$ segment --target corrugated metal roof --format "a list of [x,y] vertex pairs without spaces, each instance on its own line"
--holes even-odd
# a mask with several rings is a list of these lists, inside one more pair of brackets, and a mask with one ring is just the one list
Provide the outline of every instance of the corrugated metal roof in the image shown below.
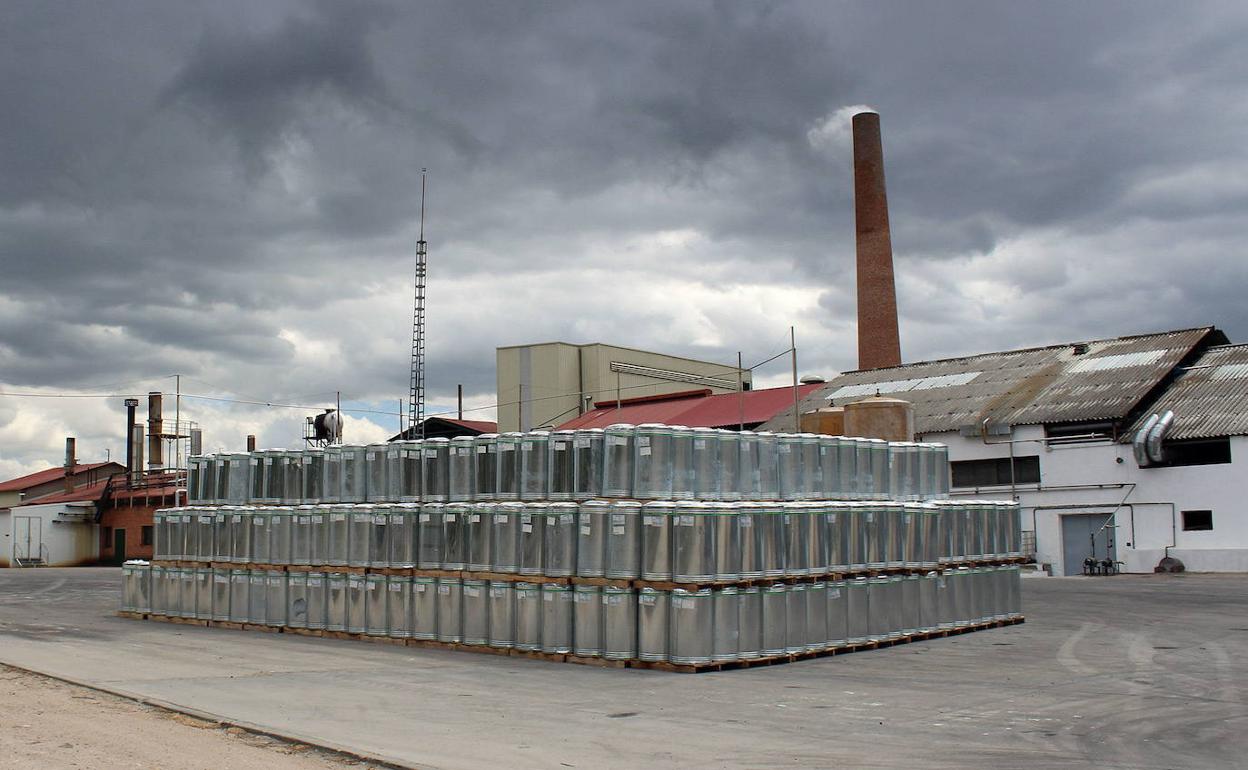
[[[985,354],[846,373],[835,378],[799,404],[802,411],[850,401],[877,394],[901,398],[914,404],[916,432],[920,434],[949,431],[989,424],[1016,425],[1122,419],[1202,342],[1226,340],[1213,326],[1159,333]],[[764,424],[765,429],[779,429],[793,419],[791,407]]]
[[[65,475],[64,466],[51,468],[9,480],[0,483],[0,492],[15,491],[21,491],[63,478]],[[76,477],[102,467],[116,463],[104,462],[98,463],[80,463],[75,467],[74,476]]]
[[1193,366],[1183,371],[1166,391],[1132,427],[1132,435],[1152,413],[1162,414],[1171,409],[1176,416],[1165,438],[1172,440],[1248,435],[1248,345],[1240,344],[1209,348]]
[[[651,396],[622,402],[618,410],[612,402],[602,402],[603,406],[585,413],[559,426],[560,430],[580,428],[602,428],[615,423],[658,423],[684,425],[690,427],[713,427],[736,428],[742,421],[749,426],[770,419],[787,405],[790,416],[792,412],[793,391],[792,386],[748,391],[743,394],[733,393],[709,395],[709,390],[673,394],[669,397]],[[803,384],[798,387],[799,398],[806,397],[821,388],[823,384]],[[791,418],[784,430],[792,430]],[[742,401],[744,401],[744,419],[742,419]]]

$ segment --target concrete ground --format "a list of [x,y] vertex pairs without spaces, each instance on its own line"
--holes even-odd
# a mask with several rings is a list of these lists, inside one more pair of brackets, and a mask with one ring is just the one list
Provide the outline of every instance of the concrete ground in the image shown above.
[[887,649],[772,667],[694,675],[596,668],[473,654],[132,621],[114,617],[121,574],[116,569],[0,570],[0,661],[128,694],[162,701],[318,744],[342,747],[401,764],[441,768],[831,767],[1192,768],[1244,766],[1248,750],[1248,577],[1205,575],[1025,579],[1026,624]]

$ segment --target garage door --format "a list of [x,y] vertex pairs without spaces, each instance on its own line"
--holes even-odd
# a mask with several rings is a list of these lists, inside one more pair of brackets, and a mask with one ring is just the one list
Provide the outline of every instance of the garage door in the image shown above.
[[1099,560],[1107,557],[1116,561],[1115,531],[1112,525],[1112,514],[1071,514],[1062,516],[1062,529],[1064,565],[1064,575],[1077,575],[1082,573],[1084,559],[1090,555]]

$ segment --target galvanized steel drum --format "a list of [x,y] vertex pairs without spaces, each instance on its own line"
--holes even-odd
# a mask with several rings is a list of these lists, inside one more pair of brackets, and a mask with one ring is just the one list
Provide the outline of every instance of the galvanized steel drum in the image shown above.
[[447,502],[449,498],[449,440],[445,438],[429,438],[422,442],[422,501],[433,502]]
[[715,441],[718,456],[716,462],[719,479],[717,486],[718,499],[726,501],[738,501],[743,500],[740,435],[733,431],[721,429],[715,431]]
[[642,554],[641,579],[667,581],[672,579],[671,542],[672,521],[675,509],[672,503],[665,501],[653,501],[644,504],[642,508],[643,525],[642,530]]
[[716,582],[732,582],[740,579],[742,558],[739,519],[736,504],[724,502],[711,502],[711,506],[713,526],[715,578]]
[[904,567],[906,552],[907,526],[906,510],[903,503],[891,502],[885,505],[886,516],[888,523],[888,547],[886,553],[886,567],[894,569]]
[[398,494],[391,498],[392,490],[389,481],[389,471],[390,465],[388,457],[390,445],[386,443],[369,445],[365,447],[365,468],[367,480],[366,489],[366,502],[375,503],[398,502]]
[[852,510],[847,502],[830,502],[824,512],[828,567],[830,572],[844,572],[850,570],[850,524],[852,516]]
[[232,562],[232,520],[233,514],[231,509],[223,506],[212,511],[214,534],[214,555],[212,561],[217,562]]
[[634,439],[633,469],[634,473],[633,496],[640,499],[671,499],[673,490],[673,450],[674,436],[670,426],[654,423],[648,423],[637,426]]
[[491,500],[497,497],[498,470],[498,435],[491,433],[475,436],[473,444],[474,476],[475,484],[474,499],[481,500]]
[[737,535],[740,546],[738,573],[741,579],[753,579],[763,576],[760,536],[766,522],[764,510],[760,504],[752,502],[736,502],[731,504],[737,518]]
[[506,502],[498,504],[493,510],[491,539],[492,543],[492,570],[496,572],[509,573],[517,572],[519,564],[520,528],[524,505],[517,502]]
[[463,584],[462,613],[463,617],[463,644],[483,646],[488,644],[490,611],[487,581],[474,579],[464,579]]
[[827,584],[826,600],[828,647],[838,649],[849,644],[848,599],[846,581],[832,581]]
[[888,599],[888,626],[886,634],[886,639],[893,640],[902,638],[906,622],[904,600],[904,577],[895,574],[888,577],[887,595]]
[[421,640],[436,640],[438,636],[438,603],[437,582],[435,578],[429,577],[417,576],[413,578],[412,593],[412,637]]
[[702,500],[722,500],[721,489],[722,475],[720,467],[720,442],[715,428],[697,427],[692,430],[690,476],[692,487],[691,498]]
[[717,662],[725,662],[737,660],[740,656],[740,622],[741,598],[737,587],[727,586],[714,591],[713,623],[714,627],[712,659]]
[[387,456],[390,464],[389,479],[391,486],[397,493],[397,499],[402,502],[412,503],[421,502],[423,487],[423,443],[419,441],[403,441],[394,443]]
[[254,564],[269,564],[270,552],[269,546],[271,530],[270,521],[272,509],[265,507],[256,507],[251,510],[250,522],[252,531],[248,562]]
[[709,582],[715,578],[714,528],[714,512],[709,504],[695,501],[679,501],[672,521],[672,580],[676,582],[694,583]]
[[267,570],[254,569],[249,572],[249,584],[247,611],[247,622],[256,625],[264,625],[267,621]]
[[892,599],[889,589],[889,578],[885,576],[878,576],[868,579],[867,595],[868,632],[866,637],[870,641],[884,641],[888,636],[890,628],[892,608]]
[[577,537],[576,518],[578,507],[575,503],[558,502],[549,504],[545,510],[545,521],[543,527],[542,562],[542,574],[552,577],[570,576],[575,573]]
[[764,587],[762,593],[762,647],[761,652],[763,656],[777,656],[785,654],[787,645],[788,621],[787,613],[788,587],[782,584],[774,584]]
[[541,586],[542,604],[541,631],[541,650],[546,653],[559,654],[571,653],[572,648],[573,622],[573,597],[571,587],[561,584],[544,582]]
[[760,491],[759,456],[759,442],[757,434],[752,431],[741,430],[737,434],[738,458],[738,468],[739,472],[738,487],[742,500],[757,501],[762,499]]
[[572,650],[573,654],[584,657],[600,657],[603,651],[602,638],[603,616],[602,590],[595,586],[577,585],[574,589],[574,630]]
[[123,597],[123,609],[133,612],[146,613],[151,613],[151,566],[149,562],[138,560],[127,561],[123,567],[125,593]]
[[693,432],[686,426],[672,425],[670,429],[671,437],[672,489],[670,497],[675,500],[690,499],[697,497],[695,493],[693,458]]
[[819,434],[817,439],[820,469],[820,498],[827,500],[838,499],[842,497],[840,486],[840,470],[837,462],[840,437]]
[[342,467],[340,500],[344,503],[366,503],[368,477],[366,465],[366,449],[362,446],[342,446]]
[[584,500],[603,496],[603,486],[605,442],[605,435],[603,429],[589,428],[575,431],[573,441],[573,499]]
[[325,540],[326,548],[324,563],[333,566],[347,566],[349,557],[350,519],[351,506],[334,505],[326,509],[325,522],[326,536]]
[[641,504],[631,501],[616,501],[611,504],[609,516],[609,525],[605,538],[605,577],[616,579],[631,579],[639,577],[641,572],[642,544]]
[[303,503],[303,493],[305,488],[303,456],[299,450],[288,450],[282,450],[282,462],[285,468],[281,498],[285,504],[292,505]]
[[801,502],[784,502],[782,517],[784,524],[785,558],[785,576],[804,576],[810,574],[808,543],[811,533],[812,512],[808,504]]
[[805,504],[807,509],[805,527],[806,536],[804,538],[809,574],[819,576],[829,572],[829,530],[826,514],[829,508],[829,503],[812,501]]
[[366,633],[367,625],[367,581],[365,575],[352,573],[347,575],[346,584],[346,632],[361,634]]
[[196,559],[201,562],[212,562],[216,556],[216,544],[215,540],[216,528],[216,517],[213,510],[206,508],[199,508],[194,511],[193,517],[198,534],[196,539],[197,543]]
[[606,568],[606,533],[610,526],[611,502],[604,500],[590,500],[580,503],[578,520],[576,554],[576,575],[583,577],[604,577]]
[[[338,572],[327,572],[326,577],[326,611],[325,626],[326,630],[343,632],[347,630],[348,601],[347,596],[347,574]],[[309,583],[311,588],[311,577]]]
[[292,564],[292,543],[293,511],[288,508],[275,508],[270,510],[269,523],[269,554],[268,563],[285,566]]
[[637,595],[632,589],[608,586],[602,589],[603,625],[602,656],[607,659],[620,660],[629,660],[637,657]]
[[523,575],[537,576],[543,574],[543,557],[544,531],[549,504],[538,502],[525,504],[520,516],[519,547],[519,563],[516,573]]
[[168,521],[170,513],[167,509],[159,509],[153,513],[153,551],[155,559],[171,559],[170,527]]
[[438,578],[436,587],[437,593],[437,640],[444,643],[458,643],[463,641],[463,583],[460,578]]
[[495,486],[497,500],[519,500],[521,483],[520,446],[524,434],[516,432],[508,432],[500,435],[496,440],[497,455],[496,464],[497,470]]
[[415,522],[419,512],[419,505],[401,503],[389,505],[389,522],[386,533],[387,542],[386,546],[388,565],[393,568],[411,568],[415,566],[415,547],[416,533]]
[[876,504],[864,504],[860,508],[862,527],[861,537],[865,551],[865,567],[871,569],[885,569],[887,561],[888,518],[884,507]]
[[759,432],[754,435],[757,443],[757,489],[758,499],[765,500],[779,500],[779,490],[778,447],[776,435],[768,432]]
[[800,440],[797,434],[785,433],[777,433],[776,438],[776,451],[777,461],[776,470],[778,497],[783,500],[791,501],[803,499],[803,485]]
[[322,459],[322,479],[319,499],[323,502],[333,504],[342,504],[343,446],[329,445],[324,448]]
[[250,487],[250,456],[244,453],[225,455],[226,464],[221,468],[227,472],[226,478],[218,477],[218,484],[224,482],[225,492],[225,501],[232,504],[243,504],[248,502]]
[[[230,573],[230,583],[229,621],[237,623],[247,623],[249,610],[251,589],[250,584],[250,571],[245,569],[232,569]],[[157,574],[154,568],[153,577]]]
[[921,587],[922,577],[916,574],[910,574],[901,578],[902,609],[902,620],[900,628],[902,635],[908,636],[920,633],[922,628],[921,605],[923,600]]
[[508,582],[496,581],[489,584],[489,624],[488,633],[490,646],[498,648],[512,648],[515,643],[515,592],[512,584]]
[[212,620],[219,621],[229,621],[231,601],[230,568],[213,568],[213,585]]
[[474,499],[476,488],[476,458],[474,452],[475,436],[457,436],[450,440],[448,455],[448,496],[450,501],[469,501]]
[[640,589],[638,596],[638,659],[652,662],[668,660],[669,654],[668,636],[670,601],[668,592],[647,587]]
[[827,585],[823,580],[810,583],[805,592],[806,607],[805,611],[806,621],[806,633],[805,652],[811,652],[821,651],[828,648]]
[[328,613],[328,585],[325,573],[315,570],[307,573],[307,628],[312,629],[326,629]]
[[787,548],[785,509],[781,503],[764,503],[757,510],[761,515],[762,528],[758,531],[761,569],[764,577],[780,577],[785,575]]
[[549,438],[549,455],[548,463],[549,475],[548,500],[575,500],[575,453],[574,449],[575,431],[570,430],[554,431]]
[[266,609],[266,625],[274,627],[281,627],[287,625],[287,576],[285,572],[278,570],[268,570],[266,578],[267,586]]
[[762,592],[758,587],[753,586],[739,589],[739,615],[738,655],[740,659],[753,659],[761,657],[763,644],[762,607]]
[[490,571],[493,566],[492,541],[493,515],[498,504],[487,502],[478,502],[473,504],[468,514],[466,527],[467,543],[467,569],[474,571]]
[[304,484],[300,502],[307,504],[316,504],[327,502],[324,498],[324,485],[325,463],[324,450],[317,448],[309,448],[302,450],[300,457],[301,472]]
[[823,484],[819,437],[812,433],[799,433],[798,438],[798,447],[799,499],[810,500],[817,500],[823,497],[822,491]]
[[286,601],[286,621],[289,628],[305,629],[309,628],[308,605],[308,573],[295,571],[287,573]]
[[387,598],[386,603],[388,636],[395,638],[410,638],[412,634],[412,578],[408,576],[402,576],[390,575],[387,580]]
[[847,622],[846,636],[848,645],[855,645],[867,642],[870,636],[870,611],[867,578],[856,578],[845,583],[845,595]]
[[837,444],[837,460],[838,478],[837,487],[842,498],[849,500],[857,500],[861,499],[858,481],[858,454],[857,447],[860,439],[845,437],[841,437]]
[[467,520],[472,507],[465,503],[450,503],[445,506],[442,518],[442,538],[443,552],[441,564],[441,570],[466,570],[467,558],[467,539],[466,534]]
[[375,505],[355,505],[348,508],[348,554],[347,565],[355,567],[364,567],[369,565],[372,540],[372,533]]
[[633,459],[635,434],[633,425],[620,423],[608,426],[604,433],[602,495],[606,497],[633,497],[633,482],[634,470]]
[[195,608],[194,617],[201,620],[211,620],[213,613],[213,572],[211,568],[203,567],[197,567],[193,574],[195,586]]
[[520,499],[528,501],[545,500],[548,495],[548,480],[547,476],[550,450],[550,434],[546,431],[533,431],[525,434],[520,443]]
[[417,518],[417,558],[417,567],[421,569],[441,569],[444,550],[443,520],[446,506],[442,503],[426,503],[421,505]]
[[810,586],[806,584],[801,583],[788,586],[786,594],[786,618],[787,624],[785,650],[786,654],[797,654],[805,651],[808,638],[806,595]]
[[388,598],[387,579],[386,575],[370,574],[366,576],[365,597],[365,633],[372,636],[385,636],[389,634],[388,623],[388,611],[387,602]]
[[869,468],[869,493],[873,499],[882,500],[893,498],[891,491],[889,471],[889,451],[888,442],[878,439],[866,439]]
[[669,621],[670,633],[670,659],[672,663],[693,664],[710,662],[713,658],[714,642],[714,625],[713,621],[714,605],[712,590],[707,587],[696,590],[675,589],[671,592]]
[[542,591],[537,584],[517,581],[514,585],[515,603],[515,649],[526,651],[537,651],[541,650],[543,612]]

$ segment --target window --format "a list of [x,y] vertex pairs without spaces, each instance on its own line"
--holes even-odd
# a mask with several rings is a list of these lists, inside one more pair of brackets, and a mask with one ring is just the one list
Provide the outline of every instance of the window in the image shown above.
[[1154,467],[1203,465],[1212,464],[1227,464],[1232,462],[1229,437],[1220,439],[1166,442],[1164,446],[1165,460]]
[[106,550],[111,550],[113,546],[113,528],[107,526],[103,528],[103,548]]
[[146,546],[151,546],[153,543],[153,525],[141,526],[141,545]]
[[1182,520],[1182,526],[1184,531],[1209,531],[1213,529],[1211,510],[1189,510],[1181,512]]
[[[1007,486],[1011,484],[1011,460],[1007,457],[978,460],[958,461],[951,462],[952,482],[953,487],[976,487]],[[1020,484],[1039,483],[1040,479],[1039,456],[1018,456],[1013,459],[1013,483]]]
[[1044,432],[1050,446],[1064,444],[1096,442],[1114,438],[1114,425],[1110,422],[1083,422],[1075,423],[1045,424]]

